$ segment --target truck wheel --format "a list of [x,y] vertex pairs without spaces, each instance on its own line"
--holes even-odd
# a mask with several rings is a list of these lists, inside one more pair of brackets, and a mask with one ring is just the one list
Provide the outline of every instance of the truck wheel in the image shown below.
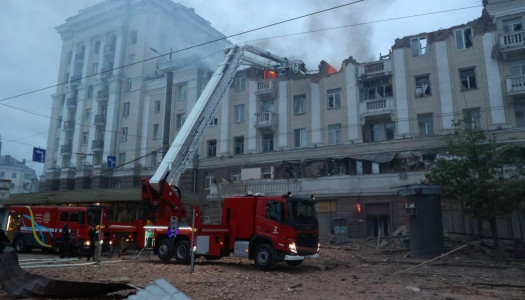
[[304,260],[287,260],[286,262],[285,260],[286,264],[288,264],[290,266],[298,266],[303,263]]
[[174,254],[177,261],[178,262],[184,264],[188,264],[191,262],[190,249],[190,244],[188,240],[179,240],[175,245],[175,250]]
[[157,253],[160,260],[164,262],[168,262],[173,256],[173,242],[168,239],[164,239],[159,243]]
[[27,248],[26,243],[24,237],[20,236],[21,237],[16,238],[13,244],[14,248],[15,248],[16,252],[20,253],[24,253],[28,251],[28,246]]
[[275,263],[274,259],[273,248],[268,244],[261,244],[256,247],[255,252],[254,260],[255,264],[259,269],[264,271],[268,271],[272,269]]

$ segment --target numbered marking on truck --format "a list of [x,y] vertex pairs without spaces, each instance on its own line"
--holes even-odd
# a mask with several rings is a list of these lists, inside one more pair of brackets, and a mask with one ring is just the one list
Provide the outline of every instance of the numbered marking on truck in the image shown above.
[[273,234],[279,234],[278,229],[278,227],[276,226],[274,226]]

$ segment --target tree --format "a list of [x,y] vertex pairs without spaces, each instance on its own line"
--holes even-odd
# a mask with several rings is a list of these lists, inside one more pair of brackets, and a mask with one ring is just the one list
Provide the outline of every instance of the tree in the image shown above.
[[508,214],[517,208],[525,193],[525,178],[523,171],[523,147],[509,144],[501,144],[492,139],[488,139],[482,130],[472,129],[462,129],[461,122],[455,122],[454,127],[454,133],[447,141],[447,153],[449,157],[445,159],[439,159],[435,168],[425,177],[425,183],[438,185],[442,187],[444,196],[452,200],[457,200],[463,203],[467,213],[478,219],[489,221],[495,251],[499,253],[499,245],[497,235],[497,225],[496,218]]

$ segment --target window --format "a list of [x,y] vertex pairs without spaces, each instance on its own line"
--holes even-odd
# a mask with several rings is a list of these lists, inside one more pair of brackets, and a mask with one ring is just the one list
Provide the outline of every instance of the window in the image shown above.
[[133,87],[133,82],[132,81],[128,81],[127,86],[128,91],[131,91]]
[[65,75],[65,82],[68,83],[69,81],[69,77],[70,73],[68,71]]
[[328,126],[328,145],[335,145],[340,144],[342,143],[341,134],[341,124],[333,124]]
[[133,45],[137,43],[137,31],[135,30],[131,30],[130,37],[130,44]]
[[513,64],[508,67],[510,67],[511,75],[512,76],[525,76],[525,61],[521,61]]
[[178,85],[178,101],[185,101],[187,100],[188,92],[188,88],[186,83]]
[[273,151],[273,134],[264,134],[263,137],[263,142],[262,140],[263,148],[263,152],[269,152]]
[[281,202],[276,202],[272,200],[271,200],[267,202],[266,207],[266,218],[273,221],[280,222],[284,219],[284,204]]
[[234,137],[234,154],[244,154],[244,137],[242,136],[237,136],[239,137]]
[[236,78],[235,87],[235,91],[244,91],[245,89],[245,85],[246,79],[245,75],[241,75]]
[[429,78],[428,74],[423,76],[419,76],[415,78],[416,84],[416,96],[417,98],[431,95],[430,84]]
[[295,139],[295,147],[297,148],[301,148],[306,146],[306,140],[307,136],[306,135],[307,133],[305,128],[300,128],[302,129],[295,129],[294,133]]
[[159,136],[159,124],[153,124],[153,138],[158,138]]
[[99,51],[100,53],[100,48],[101,44],[99,40],[98,39],[95,43],[94,48],[94,55],[98,55]]
[[302,114],[306,112],[306,95],[302,94],[304,95],[295,95],[294,98],[294,114]]
[[476,82],[475,72],[475,68],[471,68],[467,69],[459,70],[460,74],[461,88],[463,91],[466,90],[474,89],[477,87]]
[[93,89],[94,89],[92,85],[91,84],[88,88],[87,98],[90,99],[93,97]]
[[217,140],[208,140],[207,143],[207,157],[216,157]]
[[522,30],[522,26],[521,17],[516,17],[518,18],[506,19],[508,20],[503,20],[503,29],[504,33],[513,33],[518,32]]
[[261,168],[261,178],[264,179],[271,179],[273,177],[272,174],[272,167],[265,167]]
[[118,165],[121,166],[125,164],[126,162],[126,153],[119,153],[118,161]]
[[378,123],[370,124],[369,127],[370,142],[381,142],[387,140],[391,140],[394,138],[395,128],[394,122],[387,122],[385,123]]
[[183,113],[181,113],[176,115],[176,127],[177,129],[181,129],[185,121],[185,114]]
[[82,135],[82,145],[86,145],[88,144],[89,136],[89,132],[83,132]]
[[336,109],[341,107],[341,102],[340,97],[341,89],[339,88],[335,89],[331,89],[327,91],[328,97],[328,109]]
[[61,103],[60,101],[60,105],[62,108],[65,104],[66,99],[66,95],[64,94],[62,94]]
[[215,173],[213,172],[205,172],[205,190],[209,190],[212,184],[214,183],[215,179]]
[[393,93],[391,80],[391,76],[383,76],[385,77],[376,78],[371,80],[361,81],[359,82],[360,88],[360,100],[362,101],[366,100],[379,99],[384,99],[388,97],[393,97]]
[[90,121],[89,120],[91,116],[91,110],[92,112],[91,108],[86,108],[84,112],[84,117],[86,121]]
[[160,112],[161,102],[160,100],[156,100],[154,103],[154,114],[159,114]]
[[5,172],[4,171],[0,171],[0,178],[4,178],[5,174]]
[[62,116],[59,116],[57,122],[57,128],[60,128],[62,123]]
[[12,173],[12,179],[16,179],[17,175],[17,173]]
[[419,135],[422,136],[430,136],[434,135],[433,124],[433,115],[434,114],[431,113],[427,114],[420,114],[417,116],[418,120]]
[[241,173],[241,169],[236,169],[231,171],[231,181],[234,182],[240,182],[242,180]]
[[60,217],[60,221],[65,222],[69,221],[68,220],[68,212],[61,212]]
[[218,122],[218,119],[215,117],[213,117],[210,121],[209,127],[210,126],[217,126]]
[[473,46],[472,37],[473,37],[472,30],[471,28],[466,28],[457,30],[454,31],[456,42],[456,46],[458,50],[469,48]]
[[151,154],[151,167],[153,167],[157,166],[157,153],[158,152],[154,151]]
[[132,53],[128,55],[128,63],[130,64],[135,62],[135,55],[136,54]]
[[240,123],[245,121],[245,105],[243,104],[239,104],[241,105],[235,105],[234,108],[234,122],[236,123]]
[[464,109],[463,112],[463,117],[466,129],[481,129],[481,122],[480,109],[478,108],[474,108],[472,109]]
[[124,102],[123,107],[123,117],[127,117],[129,116],[130,108],[130,102],[128,101],[129,102]]
[[92,66],[91,72],[92,76],[93,74],[97,74],[98,72],[98,63],[93,63]]
[[121,130],[121,142],[125,142],[127,141],[128,133],[128,127],[123,127]]
[[372,174],[379,174],[380,172],[380,167],[379,163],[375,162],[372,162]]
[[416,37],[418,38],[413,38],[411,39],[411,43],[412,53],[413,57],[418,57],[426,54],[426,50],[427,42],[426,37]]
[[515,105],[515,111],[516,127],[525,127],[525,103],[520,103],[522,104]]

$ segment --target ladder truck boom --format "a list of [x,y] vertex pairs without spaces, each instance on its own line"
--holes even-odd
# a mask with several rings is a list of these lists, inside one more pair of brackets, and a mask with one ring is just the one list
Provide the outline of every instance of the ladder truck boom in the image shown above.
[[[234,80],[237,70],[241,64],[246,63],[262,68],[276,71],[278,75],[304,75],[306,70],[303,62],[298,60],[289,60],[273,54],[257,47],[249,45],[235,45],[225,49],[225,58],[213,75],[203,91],[175,139],[166,153],[156,171],[149,180],[145,179],[142,181],[143,199],[148,199],[152,205],[162,205],[161,209],[169,209],[163,213],[170,213],[179,217],[185,217],[180,200],[180,192],[176,186],[180,177],[184,172],[198,147],[199,141],[210,122],[221,100]],[[278,63],[273,65],[267,64],[246,56],[246,52]],[[173,189],[177,189],[178,195],[174,193]]]

